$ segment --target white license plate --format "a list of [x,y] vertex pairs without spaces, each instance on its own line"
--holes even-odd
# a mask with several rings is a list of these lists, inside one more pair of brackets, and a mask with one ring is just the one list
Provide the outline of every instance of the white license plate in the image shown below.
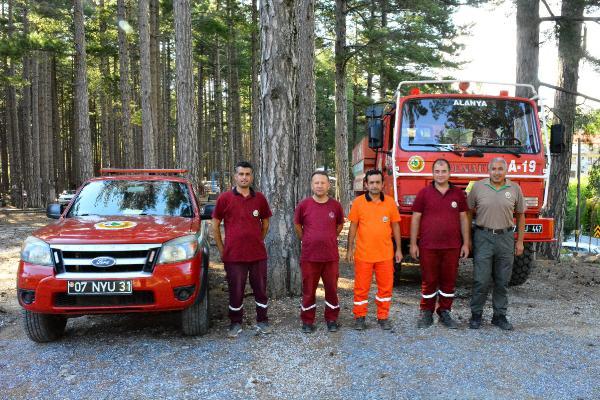
[[68,294],[73,295],[110,294],[132,294],[132,280],[91,280],[89,281],[67,281]]

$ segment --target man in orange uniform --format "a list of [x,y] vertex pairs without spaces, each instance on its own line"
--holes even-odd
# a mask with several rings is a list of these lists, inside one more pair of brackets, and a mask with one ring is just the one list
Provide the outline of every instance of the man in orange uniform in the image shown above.
[[[375,272],[378,291],[375,298],[377,309],[377,316],[380,327],[385,330],[391,330],[392,326],[388,318],[393,287],[394,263],[394,256],[397,263],[402,261],[400,226],[400,215],[394,200],[382,193],[383,183],[383,173],[378,170],[370,170],[366,174],[367,193],[363,196],[357,197],[353,203],[348,218],[351,222],[348,238],[348,248],[347,257],[349,262],[354,262],[355,266],[354,313],[356,330],[362,330],[366,328],[365,318],[367,314],[368,296],[373,273]],[[392,238],[392,234],[397,245],[395,253]],[[356,250],[354,245],[356,237]]]

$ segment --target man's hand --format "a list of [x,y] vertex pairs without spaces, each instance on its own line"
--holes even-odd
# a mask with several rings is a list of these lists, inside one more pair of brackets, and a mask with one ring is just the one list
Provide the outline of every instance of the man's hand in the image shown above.
[[470,243],[464,243],[461,248],[460,253],[460,258],[464,260],[464,259],[468,258],[468,257],[470,250]]
[[402,259],[403,259],[403,255],[401,249],[398,247],[396,250],[395,255],[395,259],[396,263],[401,263]]
[[350,263],[354,262],[354,249],[350,248],[348,248],[347,253],[346,260]]
[[410,247],[410,255],[413,259],[418,260],[419,258],[419,249],[417,245],[415,244],[411,244]]
[[524,251],[524,244],[522,240],[518,240],[516,241],[515,250],[515,255],[518,256],[522,255]]

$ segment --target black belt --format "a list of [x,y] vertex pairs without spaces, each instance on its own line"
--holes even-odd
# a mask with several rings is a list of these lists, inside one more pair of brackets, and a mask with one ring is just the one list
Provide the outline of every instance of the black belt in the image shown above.
[[501,234],[506,233],[510,231],[514,231],[514,227],[509,227],[501,229],[493,229],[476,225],[475,224],[475,228],[486,231],[490,232],[493,234]]

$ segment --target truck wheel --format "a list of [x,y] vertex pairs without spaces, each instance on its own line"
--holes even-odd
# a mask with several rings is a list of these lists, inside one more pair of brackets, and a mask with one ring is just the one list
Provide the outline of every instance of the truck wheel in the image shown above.
[[190,336],[203,335],[207,333],[209,328],[209,294],[208,283],[203,297],[201,292],[197,297],[193,305],[181,312],[181,317],[182,331],[184,335]]
[[394,260],[394,286],[399,286],[401,280],[402,272],[402,263],[396,263]]
[[512,286],[520,285],[526,282],[529,276],[531,271],[534,267],[535,251],[533,243],[524,243],[524,253],[520,256],[515,256],[513,265],[512,270],[512,275],[508,285]]
[[23,315],[23,322],[24,328],[29,338],[34,341],[41,343],[50,342],[58,339],[63,335],[67,320],[65,317],[51,314],[42,314],[24,310]]

